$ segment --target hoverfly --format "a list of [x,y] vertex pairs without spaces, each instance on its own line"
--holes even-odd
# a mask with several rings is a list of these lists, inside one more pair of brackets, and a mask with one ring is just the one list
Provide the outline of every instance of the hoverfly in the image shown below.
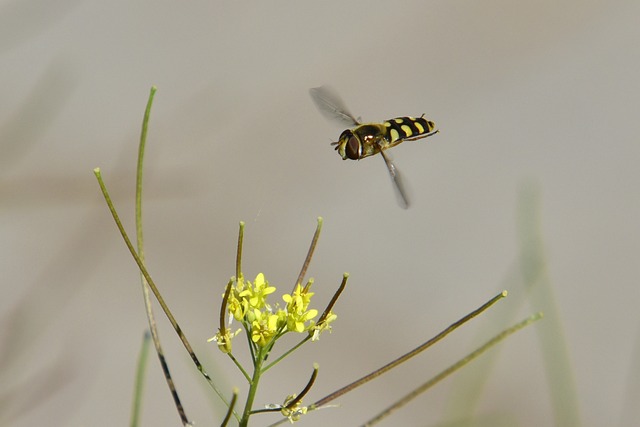
[[332,142],[342,159],[359,160],[380,153],[386,165],[397,196],[398,202],[402,208],[408,208],[409,202],[398,170],[385,151],[405,141],[410,141],[425,138],[438,132],[433,122],[426,119],[422,116],[417,118],[411,117],[400,117],[388,120],[381,123],[362,123],[350,113],[339,96],[328,85],[310,89],[310,94],[316,106],[327,119],[337,121],[350,128],[342,132],[337,142]]

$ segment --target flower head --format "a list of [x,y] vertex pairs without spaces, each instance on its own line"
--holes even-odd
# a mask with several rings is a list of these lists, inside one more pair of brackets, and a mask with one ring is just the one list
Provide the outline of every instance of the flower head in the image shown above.
[[231,316],[239,321],[253,321],[252,309],[256,309],[260,310],[264,308],[270,311],[271,309],[266,300],[268,295],[274,292],[276,288],[269,285],[265,278],[263,273],[259,273],[256,278],[253,285],[249,281],[245,281],[242,275],[236,280],[236,285],[228,299],[228,310]]
[[278,323],[279,316],[268,311],[262,312],[257,309],[253,309],[253,319],[251,325],[251,338],[254,343],[261,347],[264,347],[271,342],[272,338],[279,332]]
[[243,291],[239,293],[239,296],[247,301],[250,308],[261,309],[265,307],[269,310],[271,309],[266,302],[266,296],[276,291],[276,288],[272,286],[266,281],[263,273],[259,273],[256,277],[253,287],[249,281],[246,287]]
[[[310,300],[314,293],[308,291],[313,282],[311,280],[308,285],[303,288],[299,283],[292,294],[285,294],[282,298],[287,304],[286,308],[287,312],[287,327],[288,331],[300,333],[308,329],[311,325],[311,321],[318,313],[316,309],[307,310]],[[310,324],[305,325],[308,321]]]

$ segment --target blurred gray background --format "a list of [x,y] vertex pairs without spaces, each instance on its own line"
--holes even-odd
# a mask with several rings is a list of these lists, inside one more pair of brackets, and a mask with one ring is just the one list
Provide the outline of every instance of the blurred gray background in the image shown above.
[[[629,425],[639,371],[633,365],[640,327],[639,303],[640,205],[637,192],[640,124],[640,2],[632,1],[339,2],[95,1],[0,1],[0,302],[1,324],[0,423],[8,425],[114,426],[128,424],[136,360],[146,323],[137,270],[109,215],[91,170],[99,165],[118,209],[132,234],[135,167],[140,126],[151,84],[159,88],[151,118],[146,163],[144,215],[148,266],[179,322],[210,372],[225,390],[244,385],[231,363],[205,340],[215,333],[221,292],[233,272],[238,221],[246,220],[244,272],[250,278],[263,271],[270,282],[288,292],[295,281],[319,216],[326,221],[311,269],[318,305],[326,304],[346,270],[351,274],[348,288],[335,310],[339,316],[333,331],[268,374],[256,404],[277,403],[306,384],[313,362],[320,363],[320,376],[307,404],[419,344],[506,287],[512,295],[478,320],[403,367],[339,400],[341,407],[309,414],[304,425],[357,425],[509,324],[546,307],[526,302],[519,274],[521,208],[529,190],[537,194],[540,236],[546,251],[546,270],[561,323],[542,321],[502,343],[471,424],[537,426],[554,424],[553,396],[536,328],[553,328],[563,335],[582,426]],[[323,84],[334,86],[355,115],[371,121],[425,113],[442,130],[436,137],[395,147],[392,154],[411,190],[412,207],[405,211],[398,207],[381,158],[343,162],[329,144],[344,130],[325,120],[310,101],[307,89]],[[221,408],[189,360],[167,321],[158,314],[164,346],[188,415],[200,426],[219,425]],[[454,420],[447,403],[465,388],[463,379],[473,368],[441,383],[382,425],[433,425]],[[180,423],[154,355],[150,357],[142,425],[174,426]],[[277,417],[256,418],[255,425],[266,425]],[[515,310],[515,317],[500,321],[504,311]]]

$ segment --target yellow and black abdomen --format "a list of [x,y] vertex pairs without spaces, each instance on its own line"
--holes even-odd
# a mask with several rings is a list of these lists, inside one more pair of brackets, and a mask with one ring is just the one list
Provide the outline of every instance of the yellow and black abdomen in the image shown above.
[[413,140],[423,138],[431,135],[437,132],[434,122],[428,120],[423,117],[413,118],[415,117],[399,117],[383,122],[389,138],[390,147],[394,146],[405,140]]

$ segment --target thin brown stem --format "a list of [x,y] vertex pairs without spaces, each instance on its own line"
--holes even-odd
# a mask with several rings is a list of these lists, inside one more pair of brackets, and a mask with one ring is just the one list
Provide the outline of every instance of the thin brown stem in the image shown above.
[[439,382],[452,374],[478,357],[489,349],[509,336],[543,317],[542,313],[537,313],[501,332],[489,340],[484,344],[463,358],[454,363],[434,377],[406,395],[377,415],[365,423],[362,427],[367,427],[376,424],[381,420],[408,403],[415,398]]
[[441,340],[460,326],[477,316],[501,299],[507,296],[507,291],[503,292],[494,297],[479,308],[468,314],[452,324],[434,337],[416,348],[375,371],[357,380],[321,399],[314,403],[310,408],[318,408],[368,382],[410,359],[433,345]]
[[204,376],[208,383],[217,395],[228,405],[228,402],[220,390],[215,385],[213,381],[200,362],[194,352],[189,342],[172,314],[154,282],[144,264],[138,255],[129,238],[119,217],[104,183],[102,179],[100,169],[96,168],[94,172],[110,211],[127,247],[155,296],[158,302],[180,339],[200,373]]
[[297,395],[295,399],[288,403],[286,407],[290,409],[294,408],[304,397],[309,391],[313,385],[317,377],[319,368],[318,364],[314,363],[314,369],[311,377],[304,389]]
[[232,398],[228,408],[227,412],[223,421],[221,424],[221,427],[226,427],[233,413],[235,405],[236,404],[239,390],[236,388],[234,388]]
[[318,217],[317,222],[317,227],[312,240],[311,244],[304,262],[296,282],[293,288],[292,293],[294,292],[297,285],[299,284],[301,285],[303,281],[305,276],[319,238],[322,227],[323,221],[323,217]]
[[245,223],[242,221],[240,221],[239,226],[239,231],[237,247],[236,266],[236,280],[240,281],[242,274],[242,268],[241,263],[242,257],[243,239]]
[[343,291],[346,287],[347,282],[349,277],[349,273],[344,273],[342,281],[338,289],[334,294],[332,298],[317,322],[318,325],[323,322],[329,314]]

